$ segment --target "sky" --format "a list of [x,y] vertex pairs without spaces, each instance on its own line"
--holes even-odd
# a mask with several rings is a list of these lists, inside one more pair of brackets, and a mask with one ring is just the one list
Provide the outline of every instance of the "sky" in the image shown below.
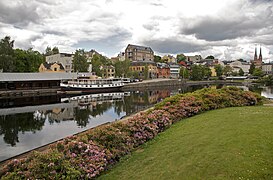
[[82,0],[78,1],[64,0],[0,0],[0,39],[9,36],[15,41],[15,48],[20,48],[25,49],[32,48],[41,52],[44,52],[47,46],[53,47],[57,46],[61,52],[73,53],[77,49],[84,49],[87,51],[94,49],[103,54],[109,57],[116,56],[119,52],[124,51],[128,44],[133,44],[147,46],[151,47],[157,55],[161,55],[170,54],[174,55],[182,53],[189,55],[200,55],[204,58],[210,54],[221,60],[235,60],[241,58],[249,61],[253,59],[255,47],[262,48],[262,53],[264,62],[273,61],[273,0],[168,0]]

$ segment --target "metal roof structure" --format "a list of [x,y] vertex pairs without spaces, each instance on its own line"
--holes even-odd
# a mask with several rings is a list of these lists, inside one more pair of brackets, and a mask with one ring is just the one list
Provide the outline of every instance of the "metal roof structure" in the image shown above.
[[15,81],[33,81],[58,80],[65,80],[76,79],[77,77],[77,73],[0,73],[0,82]]

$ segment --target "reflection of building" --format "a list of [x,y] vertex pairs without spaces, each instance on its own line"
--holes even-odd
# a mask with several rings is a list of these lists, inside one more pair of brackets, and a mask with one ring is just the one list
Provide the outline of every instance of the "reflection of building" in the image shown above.
[[130,71],[135,72],[136,72],[138,77],[144,79],[145,77],[145,66],[147,68],[147,72],[146,73],[148,73],[147,76],[147,78],[152,79],[157,77],[157,67],[155,62],[143,61],[144,62],[139,61],[135,61],[131,63],[130,68],[129,66]]
[[154,54],[153,50],[149,47],[134,45],[129,44],[126,48],[125,51],[125,59],[127,59],[133,61],[154,61]]
[[49,55],[51,56],[46,56],[46,62],[49,63],[61,63],[63,65],[65,72],[71,72],[73,71],[72,64],[73,58],[73,54],[63,53],[57,53],[59,54]]
[[39,68],[39,72],[65,72],[65,70],[62,64],[60,63],[49,63],[45,62],[41,64]]

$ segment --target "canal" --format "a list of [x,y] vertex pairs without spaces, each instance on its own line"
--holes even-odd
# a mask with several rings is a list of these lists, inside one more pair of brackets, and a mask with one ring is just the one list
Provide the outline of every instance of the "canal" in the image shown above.
[[[203,86],[191,86],[181,88],[175,87],[167,88],[150,91],[143,91],[123,92],[96,94],[82,95],[70,97],[50,96],[0,99],[0,161],[1,161],[55,141],[74,134],[78,133],[105,123],[111,122],[124,117],[148,108],[161,101],[165,98],[178,93],[184,93],[203,88]],[[269,98],[273,98],[273,88],[242,87],[240,88],[249,89]],[[212,86],[215,88],[221,88],[221,86]]]

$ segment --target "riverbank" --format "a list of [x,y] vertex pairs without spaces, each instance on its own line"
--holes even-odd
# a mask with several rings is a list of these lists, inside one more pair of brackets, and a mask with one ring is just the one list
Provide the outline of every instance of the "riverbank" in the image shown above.
[[169,129],[162,133],[153,140],[143,145],[133,152],[132,155],[126,157],[111,170],[107,173],[98,178],[101,179],[161,179],[269,179],[273,176],[272,165],[273,158],[272,153],[273,145],[272,141],[273,137],[273,115],[272,113],[273,107],[257,106],[259,107],[235,107],[212,111],[189,118],[174,125]]
[[226,107],[248,105],[253,105],[260,103],[261,99],[258,95],[235,88],[224,88],[219,90],[211,89],[205,89],[184,95],[179,95],[172,97],[157,105],[154,110],[148,111],[139,115],[134,116],[126,121],[121,121],[97,128],[95,128],[80,135],[67,138],[53,146],[45,153],[35,153],[24,159],[11,161],[8,166],[2,167],[1,176],[9,178],[58,178],[62,177],[77,178],[87,178],[94,177],[117,162],[123,156],[129,153],[135,148],[149,140],[154,138],[157,134],[167,129],[170,125],[183,118],[192,116],[198,113],[209,110]]

